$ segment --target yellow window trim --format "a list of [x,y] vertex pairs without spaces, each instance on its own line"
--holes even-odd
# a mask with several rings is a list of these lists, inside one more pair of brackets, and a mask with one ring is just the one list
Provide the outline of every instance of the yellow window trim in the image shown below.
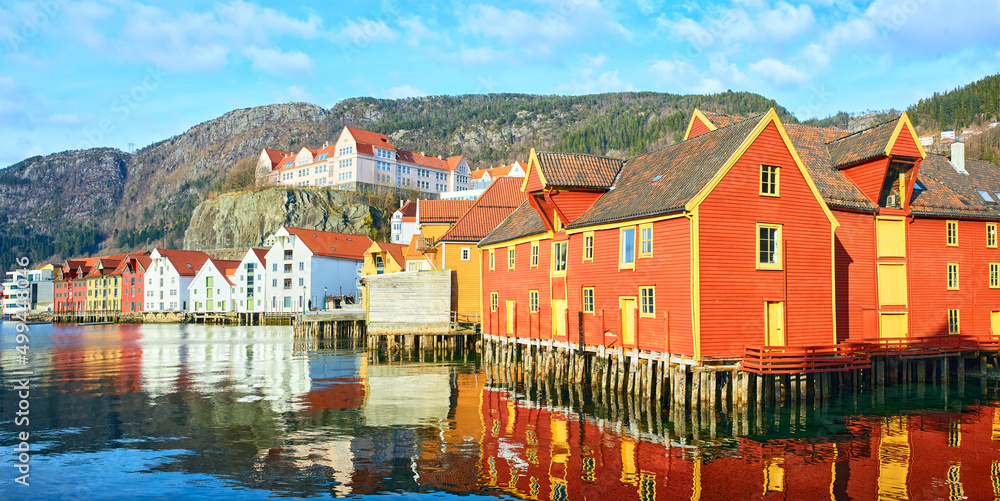
[[1000,263],[991,262],[989,265],[989,288],[1000,288]]
[[494,312],[497,311],[499,303],[498,292],[490,292],[490,311]]
[[[594,231],[586,231],[583,235],[583,262],[593,261],[595,246],[596,239]],[[588,237],[591,243],[590,245],[591,255],[588,259],[587,254],[588,245],[587,247],[587,241]]]
[[[638,246],[636,250],[638,254],[638,258],[651,258],[653,255],[654,242],[653,233],[653,223],[646,223],[638,226],[637,236]],[[649,241],[650,245],[650,251],[646,253],[643,252],[642,247],[643,242],[642,234],[645,229],[650,229],[650,235]]]
[[489,270],[495,270],[495,253],[494,249],[490,249],[489,254]]
[[[759,177],[758,180],[759,195],[762,196],[780,198],[780,166],[772,165],[760,164],[760,168],[758,172]],[[763,173],[765,167],[774,168],[774,193],[765,193],[763,190],[763,181],[760,177]]]
[[[947,290],[959,290],[960,281],[959,280],[959,263],[947,263],[946,274],[946,280]],[[954,277],[954,286],[952,286],[951,273],[953,265],[955,270]]]
[[[955,335],[960,334],[960,309],[948,309],[948,335]],[[955,319],[955,330],[952,330],[952,324],[951,319],[953,312]]]
[[[581,294],[581,310],[585,313],[595,314],[596,310],[596,302],[595,287],[583,287]],[[592,300],[591,309],[589,310],[586,309],[586,302],[585,300],[587,291],[590,291]]]
[[686,217],[690,217],[690,213],[680,212],[669,214],[644,218],[623,220],[616,222],[572,228],[565,230],[566,235],[596,231],[615,229],[630,226]]
[[528,297],[529,313],[538,313],[540,304],[539,299],[539,290],[528,290]]
[[[550,277],[565,277],[568,266],[568,240],[564,241],[552,241],[550,247]],[[558,271],[555,268],[557,263],[556,256],[556,248],[560,245],[567,245],[567,257],[566,268]]]
[[529,268],[538,268],[538,264],[540,261],[540,256],[539,245],[538,241],[531,242],[529,261]]
[[[987,223],[987,248],[997,248],[997,223]],[[990,239],[991,235],[993,240],[992,245],[990,243]]]
[[[782,270],[782,263],[783,259],[782,248],[782,224],[756,223],[755,228],[754,260],[756,265],[756,270]],[[764,263],[760,262],[760,231],[762,228],[777,229],[775,237],[777,241],[776,258],[777,263]]]
[[[638,240],[637,226],[631,226],[623,227],[619,229],[618,261],[618,270],[634,270],[637,253],[636,245]],[[628,230],[633,230],[633,261],[630,263],[622,263],[622,257],[624,238],[624,232]]]
[[515,270],[516,258],[516,246],[507,246],[507,257],[508,265],[507,267],[508,271]]
[[[948,220],[946,223],[946,246],[958,246],[958,228],[957,221],[952,220]],[[954,227],[954,242],[952,242],[951,236],[952,232],[951,231]]]
[[[637,308],[639,309],[639,314],[640,318],[655,318],[656,314],[656,307],[655,303],[656,297],[655,286],[640,286],[639,291]],[[652,305],[653,309],[652,313],[644,313],[643,310],[642,297],[642,293],[644,289],[648,289],[652,290]]]

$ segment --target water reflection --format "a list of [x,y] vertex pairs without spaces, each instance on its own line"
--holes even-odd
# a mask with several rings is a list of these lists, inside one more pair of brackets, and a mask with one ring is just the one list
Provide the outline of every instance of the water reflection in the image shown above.
[[[699,438],[691,429],[677,429],[667,409],[601,408],[586,393],[548,389],[527,399],[523,387],[491,388],[473,361],[411,362],[370,358],[363,350],[295,341],[288,327],[138,326],[58,326],[33,329],[29,369],[37,374],[32,383],[30,432],[36,452],[29,491],[0,478],[0,495],[43,499],[146,496],[212,496],[214,498],[365,496],[393,492],[559,500],[559,499],[992,499],[1000,496],[1000,406],[996,403],[996,379],[964,399],[952,394],[946,408],[934,388],[918,389],[924,400],[888,394],[890,406],[869,406],[867,395],[855,400],[850,394],[830,402],[829,409],[775,408],[762,415],[754,436],[733,436],[725,416],[718,416],[719,428]],[[11,344],[10,324],[3,324],[0,410],[18,405],[11,372],[23,369]],[[0,443],[13,447],[15,432],[11,416],[0,416]],[[682,426],[706,426],[704,416],[681,420]],[[3,455],[2,471],[14,471],[10,455]]]

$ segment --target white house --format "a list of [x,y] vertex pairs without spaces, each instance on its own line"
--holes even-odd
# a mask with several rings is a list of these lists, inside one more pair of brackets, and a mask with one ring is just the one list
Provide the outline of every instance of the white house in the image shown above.
[[189,303],[188,297],[189,287],[195,276],[201,267],[210,257],[205,252],[157,248],[150,254],[151,262],[150,267],[145,274],[145,311],[187,311]]
[[952,129],[946,129],[941,132],[941,136],[940,136],[942,141],[947,140],[955,140],[955,131]]
[[265,278],[267,249],[260,249],[250,248],[239,263],[234,283],[235,293],[232,299],[236,307],[236,311],[243,312],[265,312],[265,307],[267,284]]
[[933,143],[934,139],[932,134],[929,134],[925,135],[919,136],[919,141],[922,146],[931,146]]
[[359,268],[363,263],[365,253],[372,243],[369,237],[297,228],[282,227],[275,233],[276,241],[265,256],[267,271],[265,275],[267,304],[266,312],[300,312],[323,303],[323,295],[355,294]]
[[241,261],[208,259],[203,264],[189,285],[189,312],[221,312],[236,311],[233,299],[235,292],[234,278]]
[[413,235],[419,234],[419,225],[416,218],[417,202],[407,201],[393,214],[391,224],[391,243],[400,244],[405,244],[409,242]]
[[24,274],[17,272],[7,272],[7,278],[0,287],[0,295],[2,295],[2,314],[19,313],[26,309],[33,313],[52,310],[54,305],[54,273],[51,267],[29,270]]

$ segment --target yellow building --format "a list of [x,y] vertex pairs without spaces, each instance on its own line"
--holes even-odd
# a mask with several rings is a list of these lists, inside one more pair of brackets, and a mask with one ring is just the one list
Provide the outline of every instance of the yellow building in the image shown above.
[[405,253],[407,246],[399,244],[386,243],[382,242],[374,242],[365,253],[364,258],[364,263],[362,269],[362,275],[367,276],[386,273],[393,273],[405,270]]
[[122,254],[97,258],[85,277],[87,282],[87,303],[86,311],[121,311],[121,296],[122,292],[121,281],[121,272],[117,268],[121,261],[126,256]]
[[452,293],[453,309],[461,316],[478,318],[481,313],[480,253],[476,244],[492,231],[526,199],[526,194],[521,191],[522,178],[503,177],[495,180],[453,226],[436,239],[434,253],[427,253],[435,269],[451,269],[454,273]]

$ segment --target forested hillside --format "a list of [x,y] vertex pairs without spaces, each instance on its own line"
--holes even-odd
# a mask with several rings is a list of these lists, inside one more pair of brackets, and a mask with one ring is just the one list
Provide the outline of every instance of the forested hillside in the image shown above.
[[997,118],[1000,113],[1000,75],[993,75],[959,88],[943,93],[936,93],[931,97],[923,99],[906,110],[916,128],[925,130],[959,129],[969,125],[987,122]]

